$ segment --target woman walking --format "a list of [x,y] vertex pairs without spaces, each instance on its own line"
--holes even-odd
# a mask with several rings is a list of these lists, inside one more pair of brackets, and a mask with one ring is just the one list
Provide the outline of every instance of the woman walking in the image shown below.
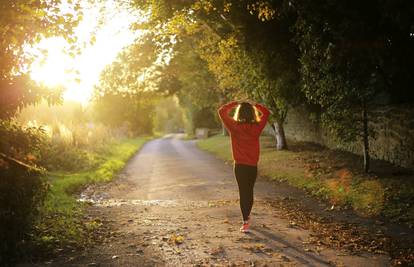
[[[244,233],[249,232],[250,214],[253,204],[253,190],[257,174],[257,166],[260,150],[259,137],[262,131],[265,126],[270,113],[267,108],[259,104],[252,104],[248,102],[241,102],[233,101],[220,107],[218,111],[220,118],[230,134],[232,147],[232,153],[234,161],[234,173],[238,184],[240,200],[240,206],[243,218],[243,223],[240,231]],[[235,115],[232,118],[228,113],[236,107]],[[259,116],[258,112],[262,113]]]

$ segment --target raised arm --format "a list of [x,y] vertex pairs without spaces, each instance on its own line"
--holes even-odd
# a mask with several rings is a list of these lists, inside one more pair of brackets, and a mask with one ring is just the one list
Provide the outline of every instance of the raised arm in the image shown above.
[[230,117],[229,112],[238,105],[238,103],[237,101],[233,101],[226,104],[225,104],[218,109],[218,113],[220,118],[226,127],[226,128],[230,130],[235,124],[236,123],[232,117]]
[[258,127],[261,132],[262,131],[266,124],[269,116],[270,115],[270,111],[264,106],[260,104],[256,103],[255,106],[260,113],[262,113],[262,116],[260,118],[260,122],[259,120]]

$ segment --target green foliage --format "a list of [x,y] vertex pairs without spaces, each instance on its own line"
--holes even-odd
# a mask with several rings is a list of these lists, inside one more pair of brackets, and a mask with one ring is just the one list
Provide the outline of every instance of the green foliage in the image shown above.
[[[154,10],[147,26],[159,42],[175,52],[174,57],[180,57],[180,47],[190,47],[184,51],[197,54],[207,65],[207,69],[213,77],[205,75],[196,78],[213,79],[217,85],[214,89],[220,102],[228,99],[249,97],[265,103],[273,112],[272,120],[277,123],[277,132],[283,133],[283,126],[289,107],[299,105],[316,105],[322,111],[321,120],[333,134],[345,141],[354,141],[363,136],[365,165],[368,170],[369,154],[368,136],[375,134],[368,129],[369,109],[385,99],[398,102],[413,102],[413,94],[409,89],[414,80],[408,71],[413,68],[414,54],[412,48],[414,27],[410,19],[414,14],[414,4],[402,1],[370,0],[362,4],[358,1],[336,1],[320,0],[311,2],[275,0],[251,1],[173,1],[157,0],[145,5],[137,3],[140,7]],[[201,96],[206,90],[197,90],[191,85],[190,90],[184,90],[183,80],[167,67],[162,71],[166,74],[166,83],[176,90],[185,92],[185,97],[193,99],[187,102],[193,103],[195,99],[209,99]],[[180,76],[187,72],[194,77],[192,70],[181,67]],[[188,60],[176,60],[179,65],[190,65]],[[169,37],[173,36],[177,43],[172,45]]]
[[[52,91],[33,83],[25,72],[28,64],[30,64],[32,57],[25,52],[26,48],[38,42],[43,38],[54,36],[62,36],[72,43],[76,40],[73,34],[73,27],[76,26],[81,17],[80,15],[73,15],[70,11],[66,13],[61,12],[59,6],[62,1],[20,0],[14,1],[2,1],[0,5],[0,51],[3,51],[0,56],[0,119],[10,118],[20,108],[28,104],[36,102],[44,99],[55,102],[60,95],[61,90]],[[78,2],[72,1],[67,7],[79,12],[80,6]]]
[[100,122],[110,127],[124,129],[133,135],[142,134],[152,134],[155,99],[152,93],[141,93],[124,95],[116,94],[107,94],[96,99],[93,106],[96,121]]
[[158,49],[157,43],[153,41],[154,36],[150,34],[147,34],[140,39],[134,44],[128,47],[118,55],[117,59],[108,66],[101,74],[99,84],[95,87],[94,96],[98,98],[107,94],[133,95],[149,91],[155,90],[148,82],[155,73],[157,65],[156,66],[157,59],[162,65],[163,56]]
[[[312,3],[302,2],[295,5],[298,16],[293,30],[296,36],[296,41],[300,49],[301,75],[303,83],[303,91],[310,102],[321,106],[323,111],[321,118],[326,127],[336,136],[345,141],[357,141],[362,137],[364,156],[364,170],[369,171],[369,137],[375,135],[368,126],[371,119],[369,112],[371,107],[379,102],[389,102],[395,98],[395,92],[401,92],[401,86],[409,86],[413,81],[412,76],[406,74],[406,69],[413,66],[414,52],[406,50],[414,44],[414,39],[409,37],[413,32],[413,24],[404,19],[414,14],[414,5],[398,2],[372,0],[362,3],[358,1],[330,1],[320,0]],[[404,101],[413,101],[412,93],[407,93]],[[399,51],[406,51],[403,60]],[[396,16],[403,20],[394,20]],[[400,9],[402,4],[406,9]],[[399,74],[394,73],[397,68]]]
[[[2,141],[8,141],[3,145],[10,150],[3,152],[9,155],[13,155],[10,151],[14,146],[11,142],[7,140],[13,137],[19,145],[25,147],[28,158],[50,171],[60,170],[65,171],[81,170],[89,168],[99,163],[100,159],[97,155],[88,153],[89,150],[99,150],[106,142],[111,142],[114,136],[113,130],[98,123],[90,122],[92,118],[90,110],[83,108],[77,103],[65,103],[59,106],[50,106],[43,102],[37,105],[28,106],[19,113],[15,121],[11,123],[21,131],[25,129],[20,135],[10,130],[3,134],[7,137]],[[30,142],[34,142],[37,140],[36,146],[30,146],[25,143]]]
[[[397,1],[367,1],[361,4],[357,1],[344,2],[320,0],[315,2],[269,1],[198,1],[188,2],[184,7],[182,3],[172,3],[163,6],[163,10],[171,8],[176,12],[162,12],[157,15],[157,22],[167,26],[163,34],[176,34],[179,42],[188,37],[195,39],[196,51],[208,64],[208,69],[214,76],[224,99],[245,96],[263,101],[273,110],[273,118],[280,126],[284,123],[289,106],[308,103],[322,106],[322,122],[330,129],[331,133],[346,141],[354,141],[362,135],[364,139],[365,162],[369,162],[369,152],[368,137],[374,134],[367,129],[370,105],[375,105],[379,97],[395,99],[403,90],[408,98],[398,101],[412,101],[412,94],[403,88],[409,88],[413,78],[405,71],[412,68],[414,55],[410,48],[414,41],[412,37],[413,25],[408,18],[414,14],[414,5]],[[184,23],[182,27],[175,27],[178,22]],[[401,51],[408,57],[404,60]],[[164,1],[155,1],[160,4]]]
[[[362,132],[361,115],[364,105],[374,105],[379,95],[389,95],[392,99],[413,82],[412,76],[406,75],[406,70],[412,68],[414,52],[406,50],[414,44],[414,39],[409,37],[414,25],[405,18],[414,15],[414,5],[397,1],[379,1],[373,0],[362,3],[358,1],[329,1],[321,0],[310,3],[298,3],[295,7],[299,15],[294,28],[296,35],[296,41],[300,48],[301,71],[303,83],[303,90],[309,101],[321,105],[323,109],[322,119],[337,135],[345,140],[355,140]],[[411,93],[407,92],[405,101],[409,101]],[[405,54],[405,60],[401,59],[401,53]],[[396,69],[400,71],[399,75],[395,73]]]
[[102,72],[99,84],[95,87],[94,96],[94,112],[96,120],[112,127],[125,127],[134,134],[151,133],[153,128],[154,107],[157,101],[158,95],[155,89],[151,83],[151,79],[155,74],[156,69],[155,62],[157,59],[162,61],[162,55],[158,56],[156,47],[150,36],[146,36],[142,40],[131,46],[119,55],[117,59]]
[[[227,1],[231,6],[226,13],[220,14],[222,8],[218,3],[216,9],[219,14],[213,16],[214,11],[208,11],[206,22],[209,26],[204,31],[204,35],[216,35],[216,37],[207,37],[208,42],[201,40],[201,54],[209,64],[209,69],[215,74],[223,90],[235,89],[242,92],[249,97],[262,101],[272,110],[274,119],[281,124],[284,122],[289,105],[294,105],[302,100],[298,80],[298,48],[291,42],[293,35],[289,30],[294,21],[290,13],[275,15],[276,9],[283,9],[280,3],[270,3],[266,1],[259,1],[251,5],[244,5],[235,1]],[[218,15],[223,17],[225,21],[224,25],[220,27],[215,19]],[[257,11],[258,17],[253,16]]]
[[182,105],[187,106],[190,104],[199,108],[205,108],[210,107],[216,103],[217,103],[219,95],[217,91],[217,84],[214,77],[208,69],[206,63],[194,49],[195,44],[194,40],[188,38],[184,38],[175,46],[174,55],[170,63],[163,71],[163,73],[170,73],[174,75],[180,83],[180,88],[176,93]]
[[63,171],[67,171],[84,170],[95,166],[100,163],[101,157],[93,153],[90,153],[85,150],[72,145],[73,144],[57,143],[52,143],[52,142],[43,148],[41,152],[41,159],[40,164],[48,170],[51,171],[55,171],[59,170]]
[[[206,63],[193,48],[195,45],[194,40],[187,38],[183,38],[175,47],[173,57],[168,65],[163,68],[160,74],[161,78],[159,86],[161,90],[174,91],[179,100],[180,105],[186,110],[187,119],[186,132],[191,135],[196,127],[208,127],[215,128],[218,123],[215,118],[218,99],[220,94],[217,90],[218,86],[213,76],[209,71]],[[170,81],[166,81],[165,77],[174,77],[173,83]]]
[[174,2],[158,0],[152,2],[156,7],[150,24],[154,35],[162,37],[173,36],[177,43],[172,48],[174,52],[172,62],[162,71],[178,78],[170,82],[170,87],[179,88],[178,95],[183,94],[181,103],[188,106],[190,113],[199,112],[198,107],[203,108],[203,101],[207,100],[213,103],[213,109],[218,107],[218,103],[233,98],[252,98],[265,103],[273,112],[273,117],[282,128],[289,106],[304,100],[299,87],[298,47],[292,42],[293,34],[289,29],[294,23],[294,16],[284,9],[285,1],[210,1]]
[[94,111],[92,106],[82,107],[79,103],[69,102],[65,102],[61,105],[49,105],[44,102],[38,104],[25,107],[16,117],[15,121],[22,125],[27,125],[24,127],[39,128],[46,134],[41,146],[40,165],[45,164],[49,166],[53,166],[53,158],[58,157],[60,152],[79,149],[98,148],[104,144],[111,141],[116,134],[119,137],[125,137],[128,133],[119,130],[104,126],[103,124],[93,120]]
[[217,113],[216,109],[208,108],[201,108],[203,109],[198,109],[193,112],[193,122],[194,128],[208,128],[212,129],[217,128],[218,123],[217,118]]
[[218,135],[212,137],[202,140],[201,140],[196,143],[199,148],[200,148],[216,155],[221,159],[226,161],[230,161],[232,160],[231,147],[230,139],[226,137]]
[[26,162],[30,162],[34,163],[38,162],[41,151],[42,146],[46,138],[43,128],[33,127],[24,127],[17,122],[13,121],[0,121],[0,152],[6,155],[20,160]]
[[356,7],[335,3],[335,12],[322,12],[321,8],[308,10],[308,6],[301,7],[304,9],[296,24],[296,31],[304,38],[297,38],[301,51],[301,72],[304,83],[303,90],[311,102],[321,105],[324,110],[322,117],[323,122],[335,133],[344,140],[354,141],[362,129],[360,116],[363,104],[372,99],[380,88],[375,66],[369,46],[361,46],[351,45],[358,40],[349,40],[359,31],[361,35],[366,28],[358,26],[360,22],[356,23],[349,23],[357,18],[364,19],[370,5],[360,5],[357,12],[351,15],[346,9],[352,9]]
[[9,119],[15,115],[18,110],[24,108],[25,106],[45,100],[49,103],[60,103],[63,90],[60,88],[49,88],[42,85],[39,85],[32,81],[28,74],[21,74],[14,77],[12,81],[0,79],[0,119],[5,120]]
[[161,100],[157,105],[155,109],[154,124],[154,131],[160,133],[164,133],[179,132],[184,129],[184,113],[182,109],[178,104],[176,98],[166,98]]
[[[94,152],[82,149],[71,141],[67,142],[56,131],[53,136],[48,136],[47,126],[42,127],[28,126],[24,127],[18,121],[0,121],[0,127],[0,170],[0,196],[1,200],[0,211],[0,229],[0,237],[3,241],[0,250],[0,265],[9,264],[26,249],[25,240],[30,239],[29,233],[33,228],[33,222],[39,218],[39,209],[43,212],[42,204],[45,197],[49,199],[51,193],[47,194],[48,182],[44,179],[45,173],[43,169],[37,169],[36,165],[48,168],[50,170],[78,170],[95,168],[103,160],[99,150]],[[119,170],[119,161],[111,164],[107,163],[99,174],[109,180],[108,175],[112,174],[109,170]],[[123,161],[123,153],[130,155],[132,148],[124,152],[116,150]],[[90,142],[90,148],[98,143]],[[106,138],[100,137],[104,143]],[[61,233],[67,229],[61,228]],[[94,149],[100,149],[97,145]],[[61,222],[62,228],[65,223]]]
[[18,255],[18,248],[24,241],[27,237],[27,233],[32,229],[34,218],[38,215],[39,209],[43,202],[48,188],[46,182],[42,177],[43,171],[23,163],[0,153],[0,175],[1,179],[0,184],[0,238],[2,241],[0,247],[0,265],[5,266],[12,264]]
[[116,173],[120,171],[128,160],[148,139],[146,136],[133,139],[127,139],[107,144],[97,151],[86,150],[90,157],[95,158],[99,157],[100,161],[98,165],[92,166],[85,170],[74,170],[70,172],[61,172],[63,171],[49,173],[48,178],[50,185],[50,191],[47,195],[44,205],[40,211],[41,216],[36,222],[36,229],[33,234],[33,241],[38,248],[42,248],[44,253],[51,253],[51,249],[58,247],[69,246],[75,245],[81,247],[87,245],[90,240],[88,235],[93,227],[98,227],[90,223],[85,223],[82,219],[84,206],[77,201],[76,193],[89,184],[108,182],[113,179]]

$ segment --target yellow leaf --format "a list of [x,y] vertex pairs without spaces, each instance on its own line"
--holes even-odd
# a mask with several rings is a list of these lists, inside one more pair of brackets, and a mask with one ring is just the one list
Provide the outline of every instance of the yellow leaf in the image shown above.
[[184,242],[184,238],[181,236],[177,236],[175,239],[175,243],[178,244],[182,244]]

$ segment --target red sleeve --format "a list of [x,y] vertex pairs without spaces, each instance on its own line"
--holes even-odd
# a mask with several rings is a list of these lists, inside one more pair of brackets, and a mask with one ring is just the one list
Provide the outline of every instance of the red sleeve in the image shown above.
[[258,128],[260,132],[262,131],[266,124],[269,116],[270,115],[270,111],[264,106],[256,103],[255,106],[262,114],[262,115],[258,124]]
[[233,129],[236,123],[234,119],[229,115],[230,110],[231,110],[238,105],[238,102],[236,101],[232,101],[234,102],[230,102],[222,106],[218,109],[218,113],[220,118],[224,124],[227,129],[229,130]]

